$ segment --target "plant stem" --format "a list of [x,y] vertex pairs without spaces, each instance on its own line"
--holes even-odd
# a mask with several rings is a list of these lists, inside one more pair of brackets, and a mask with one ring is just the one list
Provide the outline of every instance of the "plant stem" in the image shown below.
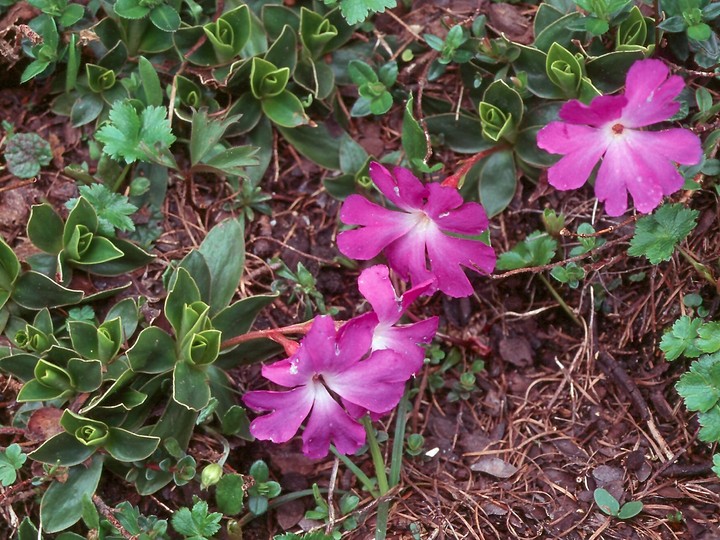
[[397,407],[397,414],[391,458],[389,482],[389,487],[394,487],[399,483],[402,466],[404,445],[405,433],[407,422],[407,414],[409,410],[409,396],[410,386],[409,383]]
[[678,249],[681,256],[692,265],[694,269],[699,275],[701,277],[709,283],[713,285],[717,289],[718,287],[718,282],[713,276],[711,270],[707,266],[696,260],[694,256],[689,253],[686,249],[679,247]]
[[334,455],[340,459],[343,463],[358,479],[374,498],[378,498],[379,494],[375,488],[375,483],[358,467],[345,455],[339,453],[333,445],[331,445],[330,450]]
[[[272,509],[297,499],[308,496],[313,496],[314,494],[312,489],[307,489],[290,493],[275,498],[268,503],[268,510]],[[238,526],[242,527],[246,525],[254,519],[259,516],[251,513],[247,513],[237,522]],[[327,493],[327,488],[319,488],[320,493]]]
[[457,172],[447,177],[442,181],[441,186],[448,187],[457,188],[463,178],[472,168],[476,164],[481,160],[500,150],[507,148],[503,143],[486,150],[481,151],[470,158],[464,161]]
[[536,274],[546,287],[555,300],[559,303],[560,306],[573,321],[576,324],[582,328],[583,326],[580,320],[569,305],[566,303],[557,291],[547,279],[543,274]]
[[[376,473],[380,496],[385,495],[389,490],[388,480],[385,469],[385,465],[370,418],[367,414],[362,420],[367,436],[367,440]],[[384,540],[386,537],[388,512],[389,508],[388,501],[382,501],[378,506],[375,540]]]
[[[279,328],[274,328],[262,330],[258,330],[239,335],[222,342],[220,348],[224,350],[242,343],[256,339],[265,338],[274,340],[279,336],[284,336],[287,334],[306,334],[310,329],[314,320],[310,320],[302,323]],[[336,329],[343,325],[346,321],[335,321]]]
[[116,193],[118,192],[132,164],[127,163],[120,174],[113,184],[112,189],[113,192]]

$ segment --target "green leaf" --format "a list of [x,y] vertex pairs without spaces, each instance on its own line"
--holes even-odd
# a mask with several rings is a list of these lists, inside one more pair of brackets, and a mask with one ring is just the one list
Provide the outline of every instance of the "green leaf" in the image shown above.
[[640,501],[630,501],[622,506],[622,507],[617,515],[618,518],[623,520],[632,518],[639,514],[643,509],[643,503]]
[[48,142],[35,133],[22,133],[9,136],[5,145],[4,155],[9,171],[18,178],[31,178],[36,176],[40,171],[41,166],[48,165],[52,159],[52,151]]
[[175,282],[169,292],[165,304],[165,315],[172,326],[176,333],[179,333],[181,325],[184,306],[200,301],[201,297],[199,289],[191,276],[187,270],[183,268],[178,268],[176,275]]
[[465,182],[469,187],[477,183],[478,196],[488,216],[492,217],[505,210],[512,200],[516,191],[517,181],[516,167],[511,151],[500,151],[492,154],[482,161],[467,174]]
[[699,41],[703,41],[709,39],[712,35],[712,30],[708,24],[702,23],[698,23],[687,28],[687,34],[689,38]]
[[713,457],[713,465],[712,469],[719,478],[720,476],[720,452],[719,454],[715,454]]
[[13,443],[4,450],[0,451],[0,484],[6,487],[10,486],[16,481],[17,475],[17,471],[21,469],[27,458],[27,455],[22,452],[21,448],[18,444]]
[[41,250],[54,255],[60,252],[63,246],[62,233],[64,225],[62,219],[48,203],[42,203],[44,204],[32,206],[30,217],[27,226],[27,234],[32,243]]
[[83,292],[79,290],[74,290],[66,288],[44,275],[34,271],[29,271],[20,275],[16,281],[12,298],[15,302],[24,307],[30,309],[37,309],[57,307],[68,305],[77,304],[83,297]]
[[262,109],[266,116],[275,124],[287,128],[294,128],[301,125],[308,124],[308,119],[301,101],[293,94],[290,91],[284,90],[277,95],[266,97],[262,99],[261,104]]
[[173,372],[173,399],[178,403],[192,410],[199,411],[207,405],[211,397],[207,372],[201,367],[196,366],[186,361],[181,361],[177,363]]
[[423,129],[413,115],[413,107],[414,99],[412,94],[406,103],[403,115],[402,134],[401,139],[403,149],[409,161],[416,160],[426,163],[426,155],[428,150],[425,135]]
[[720,404],[717,404],[707,412],[698,414],[698,419],[701,426],[698,437],[701,441],[711,443],[720,441]]
[[163,93],[160,80],[155,67],[149,60],[142,56],[138,57],[138,70],[141,81],[141,89],[145,97],[144,101],[146,106],[161,106],[163,102]]
[[307,126],[300,126],[293,129],[289,129],[279,126],[278,129],[283,136],[300,154],[321,166],[329,169],[340,170],[339,155],[340,144],[342,139],[340,133],[330,131],[325,123],[318,123],[318,125],[313,127]]
[[714,353],[720,350],[720,322],[709,322],[701,326],[698,331],[698,338],[696,342],[697,347],[704,353]]
[[212,285],[210,302],[211,314],[217,313],[228,305],[238,287],[244,269],[245,259],[244,222],[240,219],[228,219],[213,227],[201,244],[199,251],[203,256],[210,271]]
[[220,522],[222,518],[222,514],[217,512],[209,513],[207,501],[198,501],[193,506],[192,510],[185,508],[178,509],[173,515],[171,523],[176,532],[187,537],[198,538],[206,538],[212,536],[220,530]]
[[551,237],[546,233],[540,231],[536,231],[531,234],[522,242],[518,244],[510,251],[500,255],[497,262],[497,270],[511,270],[521,268],[536,266],[541,266],[549,263],[554,256],[557,248],[557,241]]
[[665,332],[659,345],[660,349],[664,352],[668,361],[672,361],[683,355],[689,358],[695,358],[699,356],[701,352],[696,343],[699,328],[703,325],[702,319],[692,319],[687,316],[683,316],[675,322],[670,330]]
[[242,476],[235,474],[226,474],[220,479],[216,487],[216,493],[215,495],[218,508],[221,512],[227,516],[232,516],[237,514],[242,510],[243,506],[244,490],[243,492],[244,482]]
[[160,442],[160,438],[152,436],[140,435],[120,428],[112,427],[109,430],[108,437],[103,446],[114,459],[123,462],[129,462],[140,461],[149,457],[157,448]]
[[82,501],[84,496],[93,497],[98,484],[102,470],[103,459],[98,454],[93,460],[89,467],[78,465],[69,469],[66,481],[62,483],[56,480],[52,483],[43,496],[40,507],[41,522],[45,531],[52,533],[62,531],[79,521],[82,515]]
[[688,409],[692,411],[707,412],[720,400],[720,358],[717,354],[712,356],[704,356],[691,364],[689,371],[683,374],[676,385],[676,389],[683,398]]
[[612,516],[617,516],[620,509],[620,503],[608,491],[603,488],[597,488],[594,492],[594,499],[599,508],[606,514]]
[[[105,236],[115,236],[115,228],[122,231],[135,231],[135,225],[129,217],[139,209],[134,205],[130,203],[127,196],[113,192],[104,185],[96,183],[88,186],[84,185],[79,187],[80,195],[86,199],[96,211],[98,218],[98,232]],[[77,202],[78,198],[72,198],[66,204],[67,208],[72,209]]]
[[[150,19],[155,27],[165,32],[175,32],[180,26],[181,20],[179,14],[172,6],[165,4],[161,4],[154,8],[150,13]],[[156,104],[160,105],[161,103]]]
[[370,83],[375,83],[379,81],[378,76],[372,68],[366,63],[360,60],[352,60],[348,65],[347,70],[350,77],[354,84],[361,86]]
[[130,101],[115,101],[109,113],[110,123],[103,126],[96,134],[96,139],[105,145],[103,151],[116,160],[124,159],[128,163],[132,163],[137,160],[149,160],[150,155],[143,146],[153,149],[167,150],[176,139],[172,132],[165,107],[146,107],[139,116]]
[[353,25],[363,22],[367,18],[369,13],[380,13],[384,12],[386,8],[393,8],[397,5],[396,0],[340,0],[340,6],[341,12],[348,24]]
[[635,232],[628,250],[628,254],[636,257],[645,256],[653,265],[671,259],[675,247],[695,228],[699,211],[688,209],[680,204],[666,204],[658,209],[653,215],[643,217],[638,220]]

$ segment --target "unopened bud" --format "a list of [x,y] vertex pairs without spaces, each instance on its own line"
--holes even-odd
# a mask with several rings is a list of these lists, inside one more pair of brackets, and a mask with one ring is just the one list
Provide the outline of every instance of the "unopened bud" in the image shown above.
[[201,489],[205,490],[209,487],[213,485],[217,484],[223,475],[223,470],[222,466],[216,463],[214,463],[209,465],[204,468],[201,474]]

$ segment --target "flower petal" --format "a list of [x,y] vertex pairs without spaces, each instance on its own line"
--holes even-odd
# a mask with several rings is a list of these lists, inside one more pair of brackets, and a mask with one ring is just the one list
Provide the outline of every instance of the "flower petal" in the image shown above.
[[327,365],[327,370],[335,372],[341,371],[347,368],[347,366],[357,363],[370,351],[372,340],[374,330],[378,323],[378,319],[375,313],[370,312],[353,318],[346,322],[338,331],[337,340],[336,357],[332,364]]
[[388,209],[374,203],[359,195],[354,194],[347,197],[343,204],[340,214],[341,219],[344,223],[352,225],[379,226],[394,225],[403,213]]
[[388,411],[397,405],[404,391],[404,383],[409,378],[412,371],[403,358],[388,349],[372,353],[370,357],[340,373],[324,375],[324,381],[329,388],[343,398],[368,410],[379,413]]
[[247,392],[242,398],[244,403],[250,408],[256,411],[272,411],[271,413],[257,418],[250,423],[250,432],[257,438],[263,440],[269,440],[276,443],[281,443],[290,440],[297,432],[302,422],[307,416],[313,406],[314,396],[314,388],[307,386],[302,386],[286,392],[258,391]]
[[397,239],[388,245],[385,250],[385,255],[391,268],[400,275],[403,280],[411,280],[413,284],[422,283],[433,279],[433,276],[427,268],[425,233],[417,228],[405,235]]
[[595,193],[599,200],[605,203],[605,210],[609,216],[620,216],[627,210],[627,191],[631,190],[636,208],[641,212],[648,212],[659,205],[663,197],[663,191],[656,182],[654,173],[639,156],[626,139],[619,139],[610,145],[598,172],[595,188]]
[[476,235],[481,233],[488,228],[489,224],[487,216],[483,208],[480,204],[472,202],[464,203],[462,197],[455,188],[444,187],[436,183],[428,184],[429,193],[428,201],[424,209],[428,216],[433,219],[440,229],[459,234]]
[[673,116],[680,109],[680,102],[674,101],[684,87],[684,80],[678,76],[669,76],[669,68],[661,60],[649,59],[641,61],[635,62],[629,71],[626,80],[625,96],[627,100],[627,104],[623,110],[621,122],[625,127],[642,127],[666,120]]
[[437,278],[437,285],[440,290],[451,297],[463,297],[471,295],[473,291],[472,285],[460,265],[490,274],[495,266],[496,256],[492,248],[477,240],[464,239],[447,236],[438,231],[434,231],[428,236],[427,245],[432,274]]
[[425,186],[409,170],[399,167],[394,168],[394,177],[387,168],[376,162],[372,162],[369,167],[369,173],[371,178],[375,184],[384,195],[388,199],[399,208],[408,211],[418,210],[422,205],[423,198],[427,196]]
[[322,385],[318,384],[316,389],[315,400],[310,416],[302,436],[303,442],[303,453],[313,459],[321,458],[327,455],[331,441],[341,454],[351,454],[358,450],[365,442],[365,429],[350,417],[330,395]]
[[559,113],[559,117],[566,122],[573,124],[587,125],[599,127],[607,124],[620,118],[623,108],[627,102],[625,96],[598,96],[591,101],[590,105],[586,105],[576,100],[572,100],[564,104]]
[[361,293],[369,302],[377,316],[379,323],[386,324],[393,324],[398,321],[403,312],[402,303],[400,298],[398,298],[389,277],[389,270],[387,266],[381,265],[376,265],[363,270],[358,279],[358,287]]
[[435,335],[439,320],[437,316],[410,325],[387,327],[379,324],[373,337],[372,350],[391,350],[405,359],[405,365],[409,367],[411,375],[416,373],[423,367],[425,352],[420,344],[430,343]]
[[672,161],[685,165],[695,165],[701,161],[703,154],[701,142],[698,136],[688,129],[675,128],[661,131],[638,131],[634,130],[630,132],[633,147],[640,153],[645,155],[662,156]]
[[599,143],[605,139],[605,137],[601,129],[584,125],[580,125],[563,122],[552,122],[540,130],[537,135],[537,143],[540,148],[554,154],[560,154],[564,155],[585,150],[589,147],[607,146]]

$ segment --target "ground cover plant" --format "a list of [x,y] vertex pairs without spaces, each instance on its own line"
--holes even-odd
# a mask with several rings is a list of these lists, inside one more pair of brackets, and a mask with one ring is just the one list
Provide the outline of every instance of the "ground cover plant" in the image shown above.
[[11,538],[244,539],[427,538],[714,538],[720,535],[720,342],[718,279],[720,5],[708,1],[556,0],[519,2],[329,1],[0,0],[0,103],[3,113],[0,176],[0,536]]

